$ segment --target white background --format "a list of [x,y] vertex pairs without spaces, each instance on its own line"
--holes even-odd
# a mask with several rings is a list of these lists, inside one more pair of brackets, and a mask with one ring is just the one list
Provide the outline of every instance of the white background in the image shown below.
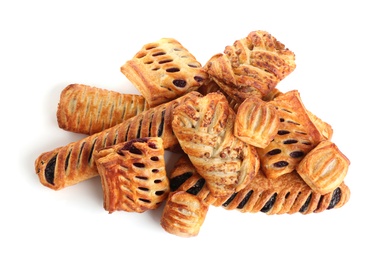
[[[371,5],[372,1],[219,1],[84,1],[0,1],[0,14],[1,155],[0,208],[0,259],[107,259],[128,259],[132,256],[143,259],[340,259],[375,259],[375,220],[376,148],[374,126],[375,97],[375,10]],[[165,232],[160,225],[161,209],[144,213],[115,212],[111,215],[103,209],[102,194],[99,177],[59,191],[53,191],[41,185],[34,171],[34,160],[42,153],[84,137],[57,128],[56,110],[61,90],[70,83],[80,83],[127,93],[139,93],[120,71],[120,66],[134,55],[144,44],[166,37],[176,38],[203,64],[212,56],[254,30],[267,30],[296,54],[297,69],[277,86],[282,91],[298,89],[307,108],[333,126],[334,132],[333,140],[352,163],[345,181],[351,190],[350,200],[342,208],[309,215],[282,215],[248,214],[211,207],[198,236],[193,238],[181,238]]]

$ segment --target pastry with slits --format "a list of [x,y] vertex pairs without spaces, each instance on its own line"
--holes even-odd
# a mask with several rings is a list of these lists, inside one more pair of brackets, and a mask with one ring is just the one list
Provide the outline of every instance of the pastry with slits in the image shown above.
[[104,201],[103,206],[110,213],[117,211],[137,212],[139,213],[158,208],[168,195],[169,191],[169,181],[166,173],[164,155],[163,140],[158,137],[151,137],[149,138],[143,138],[135,139],[99,150],[94,153],[94,157],[101,180]]
[[198,173],[193,165],[190,161],[188,156],[182,156],[176,164],[170,176],[170,185],[171,191],[179,191],[184,190],[213,206],[220,207],[229,210],[237,210],[244,213],[255,213],[262,212],[268,215],[285,214],[293,214],[297,213],[304,214],[319,213],[328,210],[340,208],[346,204],[350,198],[351,193],[349,187],[343,182],[333,191],[323,195],[311,189],[299,175],[296,171],[284,175],[275,179],[270,179],[260,170],[253,180],[238,192],[220,198],[212,196],[203,177]]
[[250,32],[247,37],[235,41],[233,45],[225,47],[224,53],[219,53],[212,56],[204,66],[205,70],[209,75],[226,93],[239,102],[252,95],[262,98],[275,88],[277,84],[296,69],[295,58],[295,54],[287,48],[273,36],[265,31],[259,30]]
[[126,120],[148,109],[149,106],[143,96],[134,94],[125,94],[109,90],[82,84],[70,84],[62,90],[57,110],[57,120],[59,127],[65,130],[78,133],[90,135],[102,131]]
[[205,96],[192,96],[183,103],[182,101],[174,110],[173,115],[172,127],[183,151],[187,154],[199,173],[204,177],[210,190],[214,196],[223,196],[241,190],[257,174],[260,164],[256,149],[252,146],[247,144],[234,136],[233,129],[235,118],[235,113],[230,107],[224,95],[219,92],[210,93]]
[[195,91],[206,81],[208,77],[202,66],[190,52],[179,42],[175,39],[171,38],[161,38],[160,40],[146,44],[142,47],[140,51],[136,53],[134,57],[126,62],[121,68],[121,72],[129,79],[145,98],[151,107],[170,101],[191,91]]
[[147,110],[125,121],[110,128],[84,138],[79,140],[43,153],[36,158],[35,163],[35,171],[38,176],[41,183],[51,189],[58,190],[75,184],[98,175],[97,169],[93,159],[93,152],[106,147],[134,139],[146,137],[162,137],[164,149],[172,151],[181,151],[179,143],[172,130],[171,121],[172,123],[172,112],[175,107],[190,96],[200,95],[196,92],[191,92],[177,99]]
[[277,133],[272,141],[264,148],[257,148],[260,157],[262,170],[268,178],[276,178],[284,174],[294,171],[296,167],[306,154],[322,141],[327,138],[323,135],[312,121],[300,97],[300,94],[296,89],[288,92],[284,93],[273,99],[270,103],[276,107],[280,121]]

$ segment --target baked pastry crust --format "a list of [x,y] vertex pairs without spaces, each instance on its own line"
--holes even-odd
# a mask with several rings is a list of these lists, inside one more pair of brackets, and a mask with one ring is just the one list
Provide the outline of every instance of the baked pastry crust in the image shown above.
[[86,137],[82,139],[39,155],[35,162],[35,170],[42,184],[52,189],[57,190],[76,184],[80,182],[98,175],[98,172],[94,162],[93,155],[94,151],[113,145],[134,139],[146,137],[159,137],[163,139],[163,143],[164,149],[172,151],[181,151],[179,143],[172,129],[172,111],[180,102],[184,102],[189,96],[200,95],[196,92],[191,92],[179,98],[169,102],[147,110],[119,124],[95,134]]
[[197,236],[204,222],[206,215],[208,211],[209,205],[205,203],[196,196],[185,191],[177,191],[173,192],[170,192],[163,211],[161,219],[161,225],[166,232],[182,237],[192,237]]
[[277,109],[280,120],[278,131],[273,140],[264,148],[257,148],[258,152],[260,156],[262,169],[268,178],[276,178],[284,174],[294,171],[296,167],[306,154],[316,146],[321,141],[326,139],[317,128],[308,115],[303,103],[297,90],[293,90],[280,95],[272,100],[270,104],[274,105]]
[[250,32],[246,38],[235,41],[233,45],[225,47],[224,53],[219,53],[211,57],[204,67],[207,72],[228,95],[240,102],[252,95],[262,98],[275,88],[278,83],[288,75],[296,68],[295,59],[295,54],[287,48],[273,36],[265,31],[259,30]]
[[299,164],[296,169],[299,174],[312,189],[321,194],[325,194],[331,192],[341,184],[347,174],[350,163],[349,159],[343,154],[333,142],[327,140],[321,142],[306,155]]
[[235,117],[235,113],[230,107],[224,95],[218,92],[210,93],[205,96],[193,96],[177,106],[174,110],[172,124],[173,130],[180,144],[182,149],[188,156],[200,175],[204,177],[210,190],[214,196],[223,196],[240,190],[256,175],[260,166],[258,156],[254,147],[245,143],[236,137],[233,132],[233,128]]
[[63,129],[68,131],[90,135],[102,131],[126,120],[148,109],[149,106],[143,96],[134,94],[125,94],[113,91],[90,86],[82,84],[70,84],[62,90],[57,110],[57,118],[58,126]]
[[158,137],[145,138],[135,139],[99,150],[94,153],[95,160],[102,185],[104,204],[104,208],[111,213],[115,211],[142,212],[149,210],[158,208],[167,197],[169,192],[169,181],[166,173],[164,155],[163,140]]
[[273,139],[277,133],[279,126],[280,121],[278,113],[274,105],[269,103],[265,102],[259,98],[255,97],[249,97],[240,104],[238,108],[234,125],[234,133],[236,137],[249,144],[261,148],[265,148]]
[[127,61],[121,68],[121,72],[129,79],[145,98],[152,108],[163,103],[170,101],[187,93],[198,89],[205,81],[208,77],[202,66],[190,52],[175,39],[171,38],[161,38],[160,40],[151,43],[145,44],[142,48],[132,59]]

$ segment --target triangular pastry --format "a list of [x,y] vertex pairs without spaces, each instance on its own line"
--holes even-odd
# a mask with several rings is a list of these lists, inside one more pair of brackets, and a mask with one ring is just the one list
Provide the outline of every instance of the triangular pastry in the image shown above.
[[95,152],[94,155],[95,160],[101,180],[104,200],[104,208],[111,213],[115,211],[142,212],[159,207],[162,202],[167,198],[169,191],[169,181],[166,173],[164,155],[163,140],[158,137],[134,139],[133,140],[108,147]]
[[311,120],[308,114],[297,90],[293,90],[280,95],[269,102],[276,107],[280,121],[277,133],[272,141],[264,148],[257,148],[260,156],[262,169],[268,178],[276,178],[284,174],[294,171],[296,167],[306,154],[316,146],[321,141],[326,139]]

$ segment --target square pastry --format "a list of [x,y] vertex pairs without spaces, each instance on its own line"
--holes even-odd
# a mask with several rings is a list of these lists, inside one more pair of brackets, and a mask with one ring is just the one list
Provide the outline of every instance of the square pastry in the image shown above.
[[104,198],[104,208],[111,213],[117,210],[140,213],[150,209],[155,209],[167,198],[169,191],[169,181],[166,174],[165,165],[163,143],[162,139],[158,137],[145,138],[135,139],[96,151],[94,155],[96,163],[101,180]]
[[142,48],[132,59],[127,61],[121,68],[121,72],[129,79],[145,98],[151,107],[170,101],[200,87],[208,77],[201,65],[191,53],[176,40],[172,38],[161,38],[160,40],[151,43],[145,44]]

